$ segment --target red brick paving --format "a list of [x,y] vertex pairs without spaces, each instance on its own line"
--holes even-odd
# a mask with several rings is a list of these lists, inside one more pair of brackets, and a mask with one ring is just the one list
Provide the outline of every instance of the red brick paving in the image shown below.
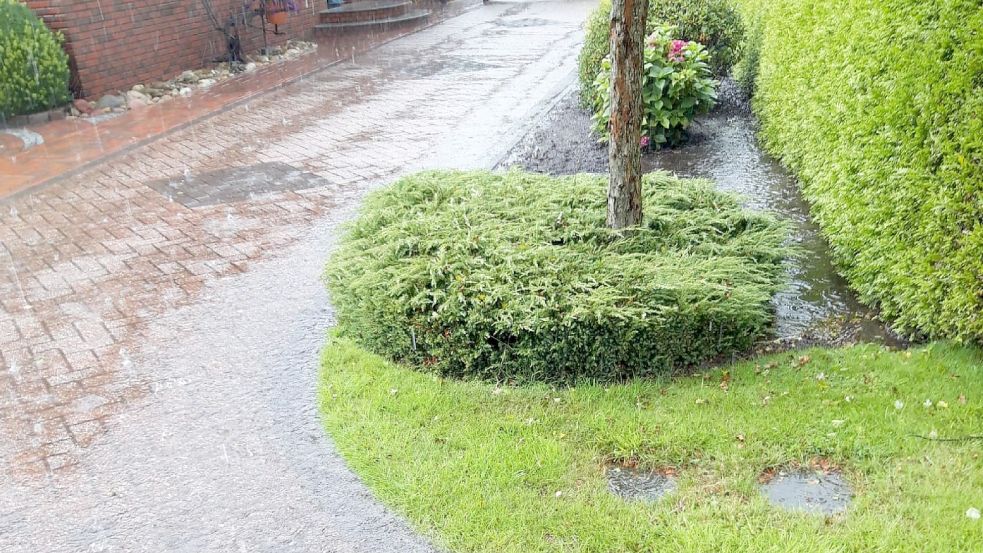
[[[572,80],[582,23],[589,1],[492,4],[229,109],[66,178],[0,202],[0,494],[0,551],[9,552],[141,551],[430,552],[434,549],[376,503],[333,451],[317,420],[317,350],[332,316],[318,276],[341,222],[351,215],[363,193],[403,173],[429,167],[473,167],[494,165],[498,151],[521,134],[525,122]],[[228,169],[261,168],[288,165],[324,179],[318,188],[262,194],[189,208],[150,187],[150,183]]]
[[[53,121],[30,128],[45,138],[44,144],[22,152],[18,141],[0,132],[0,198],[46,183],[93,163],[180,128],[323,69],[337,62],[419,29],[419,25],[370,34],[344,34],[336,37],[318,35],[319,47],[317,52],[288,62],[277,63],[217,84],[206,91],[198,91],[190,97],[144,107],[96,124],[83,119]],[[437,9],[425,25],[433,24],[475,5],[476,0],[461,0],[442,10]]]
[[[524,69],[531,64],[570,58],[570,52],[536,51],[508,36],[472,46],[472,53],[491,60],[481,74],[453,65],[462,48],[427,34],[403,39],[404,48],[374,53],[370,64],[340,64],[250,102],[242,103],[86,170],[0,202],[0,434],[0,457],[15,474],[60,473],[78,465],[81,453],[104,433],[118,413],[144,398],[154,384],[153,377],[132,370],[132,355],[146,345],[147,326],[165,313],[195,301],[207,282],[249,270],[253,262],[285,249],[332,208],[339,191],[391,177],[419,165],[438,143],[467,144],[450,133],[467,117],[480,124],[489,107],[522,105],[540,82]],[[306,190],[262,195],[250,200],[188,208],[147,186],[150,181],[275,161],[316,174],[330,184]],[[122,148],[144,131],[124,127],[139,123],[147,133],[208,112],[232,96],[199,96],[185,115],[176,101],[153,117],[133,112],[110,122],[77,131],[102,134],[102,144]],[[98,156],[88,140],[70,133],[12,164],[0,165],[0,173],[9,178],[11,167],[27,168],[34,182],[65,168],[51,152],[79,139],[78,156]],[[228,82],[229,94],[246,94],[244,80]],[[283,80],[285,74],[279,70],[266,78]],[[427,52],[433,59],[420,63],[419,52]],[[540,47],[557,38],[547,33]],[[446,52],[432,52],[439,43]],[[472,146],[488,149],[482,140]],[[495,8],[506,14],[517,9]]]

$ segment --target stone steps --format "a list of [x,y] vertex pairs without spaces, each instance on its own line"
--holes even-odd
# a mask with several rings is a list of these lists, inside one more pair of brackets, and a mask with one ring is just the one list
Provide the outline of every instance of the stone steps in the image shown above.
[[382,29],[389,28],[397,25],[423,21],[431,15],[429,10],[414,8],[412,0],[356,0],[350,3],[340,6],[326,9],[319,12],[320,23],[314,27],[316,31],[334,31]]

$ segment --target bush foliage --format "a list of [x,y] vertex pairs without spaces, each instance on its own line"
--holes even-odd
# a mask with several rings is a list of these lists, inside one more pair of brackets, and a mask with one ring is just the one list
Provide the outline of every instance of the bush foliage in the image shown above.
[[51,31],[23,4],[15,0],[0,0],[0,117],[31,113],[54,107],[68,102],[70,98],[68,87],[69,75],[68,58],[62,47],[62,36]]
[[[675,29],[674,35],[684,40],[698,42],[706,46],[710,56],[709,62],[712,70],[719,75],[725,74],[737,59],[744,40],[744,31],[739,12],[731,6],[729,0],[651,0],[647,24],[647,33],[668,25]],[[610,26],[610,0],[603,0],[587,21],[587,34],[579,59],[579,74],[583,99],[585,104],[590,101],[590,88],[601,69],[603,59],[609,54]]]
[[[647,38],[644,52],[642,126],[642,145],[657,147],[679,144],[684,140],[686,130],[697,115],[709,111],[716,103],[716,88],[718,84],[713,78],[707,62],[708,56],[705,48],[699,43],[673,39],[669,28],[658,28]],[[595,129],[605,142],[608,138],[611,108],[610,89],[611,61],[609,55],[602,64],[602,69],[594,82],[592,104],[594,115]]]
[[326,278],[343,332],[376,353],[446,375],[495,379],[562,381],[659,373],[751,347],[771,323],[770,299],[784,281],[783,252],[784,226],[770,216],[742,209],[734,197],[714,190],[709,182],[681,180],[664,174],[647,175],[644,184],[645,224],[622,237],[605,227],[606,178],[591,175],[557,178],[516,172],[506,173],[428,172],[409,177],[370,197],[327,267]]
[[763,122],[761,135],[767,147],[795,171],[846,275],[865,300],[879,305],[884,315],[903,330],[920,330],[932,336],[983,340],[983,64],[983,11],[978,0],[918,1],[914,0],[739,0],[748,20],[760,21],[755,108]]

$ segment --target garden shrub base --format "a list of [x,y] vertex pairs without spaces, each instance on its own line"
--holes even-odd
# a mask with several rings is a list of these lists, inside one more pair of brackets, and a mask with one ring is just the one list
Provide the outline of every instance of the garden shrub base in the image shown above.
[[644,225],[623,235],[604,227],[607,177],[586,175],[557,178],[514,171],[506,173],[430,172],[408,177],[370,198],[327,268],[327,280],[345,332],[376,353],[447,375],[496,379],[572,381],[582,378],[615,378],[667,372],[718,356],[747,350],[768,331],[773,316],[769,300],[784,284],[785,226],[769,215],[743,209],[735,197],[715,190],[709,182],[679,179],[660,172],[646,176],[643,187]]

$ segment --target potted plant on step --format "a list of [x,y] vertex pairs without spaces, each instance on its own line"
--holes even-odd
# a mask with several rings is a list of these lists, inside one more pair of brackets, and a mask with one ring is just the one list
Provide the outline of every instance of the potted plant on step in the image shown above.
[[298,6],[295,0],[265,0],[264,5],[264,12],[268,23],[277,26],[282,25],[286,23],[290,12],[295,12],[299,11]]

